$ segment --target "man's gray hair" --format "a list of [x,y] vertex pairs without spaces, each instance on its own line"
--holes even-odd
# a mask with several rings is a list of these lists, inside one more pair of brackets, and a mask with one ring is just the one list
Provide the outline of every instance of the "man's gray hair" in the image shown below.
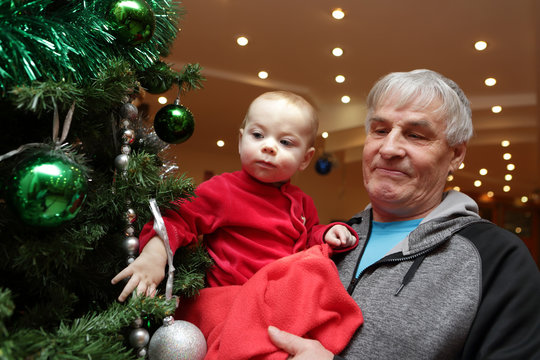
[[413,105],[419,110],[429,107],[435,101],[440,101],[441,105],[435,112],[446,120],[446,138],[450,146],[468,142],[473,134],[472,116],[469,101],[464,93],[455,82],[432,70],[420,69],[407,72],[397,72],[391,73],[379,79],[370,92],[367,98],[367,106],[366,131],[369,131],[370,121],[374,111],[380,106],[386,104],[388,100],[396,101],[395,108]]

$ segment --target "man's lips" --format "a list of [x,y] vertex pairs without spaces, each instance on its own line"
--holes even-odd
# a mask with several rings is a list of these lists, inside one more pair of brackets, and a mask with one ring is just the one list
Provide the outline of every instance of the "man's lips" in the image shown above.
[[408,175],[408,172],[400,169],[396,168],[381,166],[378,166],[374,167],[374,172],[376,171],[382,174],[389,176],[404,176]]

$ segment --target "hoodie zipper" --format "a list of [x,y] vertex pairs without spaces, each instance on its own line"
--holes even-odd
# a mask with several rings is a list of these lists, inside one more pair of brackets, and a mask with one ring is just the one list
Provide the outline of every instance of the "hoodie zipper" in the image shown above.
[[[425,257],[428,253],[432,251],[447,241],[447,239],[429,248],[415,254],[407,256],[403,256],[394,258],[393,259],[391,254],[387,257],[381,259],[365,268],[358,276],[353,277],[347,289],[348,293],[351,295],[363,274],[369,269],[375,266],[378,266],[385,263],[396,263],[404,261],[413,260],[421,257]],[[403,278],[401,283],[394,296],[397,296],[412,278],[412,273],[407,282],[406,280],[408,273],[409,275],[409,270]],[[355,271],[359,264],[359,259],[355,268],[355,269]],[[410,267],[414,266],[414,262]],[[415,268],[414,272],[417,270]]]

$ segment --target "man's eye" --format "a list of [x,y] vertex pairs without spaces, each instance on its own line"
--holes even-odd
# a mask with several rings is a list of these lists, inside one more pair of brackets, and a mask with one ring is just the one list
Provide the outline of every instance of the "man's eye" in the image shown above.
[[425,137],[419,134],[414,133],[410,133],[408,136],[413,139],[424,139]]
[[379,128],[377,129],[373,129],[372,132],[379,135],[383,135],[388,133],[388,130],[383,128]]

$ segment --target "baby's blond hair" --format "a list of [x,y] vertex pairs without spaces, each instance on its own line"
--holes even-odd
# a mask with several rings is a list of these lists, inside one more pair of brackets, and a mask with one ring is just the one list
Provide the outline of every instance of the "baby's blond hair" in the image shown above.
[[317,113],[314,107],[306,100],[301,96],[288,91],[281,91],[272,91],[264,93],[260,95],[252,101],[249,107],[245,117],[241,125],[240,129],[244,129],[249,119],[250,111],[254,103],[260,100],[285,100],[289,104],[294,106],[301,110],[305,110],[308,116],[311,121],[312,127],[312,132],[311,137],[309,143],[309,147],[314,145],[318,130],[319,122]]

